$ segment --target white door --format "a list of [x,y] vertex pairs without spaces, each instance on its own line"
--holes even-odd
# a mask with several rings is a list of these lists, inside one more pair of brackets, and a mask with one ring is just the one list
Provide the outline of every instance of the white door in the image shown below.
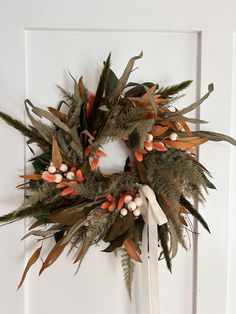
[[[71,84],[67,74],[68,68],[77,79],[83,74],[85,83],[93,91],[95,87],[103,61],[112,51],[112,67],[117,73],[121,73],[128,59],[143,50],[145,56],[137,63],[139,67],[132,75],[133,81],[153,80],[162,85],[168,85],[188,79],[194,80],[185,97],[178,103],[185,105],[194,100],[207,90],[208,83],[213,82],[216,90],[196,115],[212,123],[205,128],[236,136],[235,109],[235,29],[234,14],[236,4],[229,2],[200,1],[193,3],[186,1],[125,1],[114,2],[106,0],[94,1],[61,1],[57,0],[27,1],[2,0],[0,10],[0,109],[24,120],[23,99],[29,97],[37,105],[46,107],[56,103],[60,97],[55,84],[70,88]],[[16,293],[16,288],[25,264],[36,243],[19,241],[25,231],[24,221],[0,228],[0,314],[62,314],[66,313],[97,314],[143,314],[139,308],[142,291],[139,278],[141,268],[137,267],[136,284],[133,303],[129,302],[124,286],[119,259],[101,252],[101,248],[97,247],[90,251],[77,275],[70,259],[64,255],[38,279],[39,263],[32,269],[22,289]],[[199,208],[211,226],[212,236],[199,227],[200,238],[195,238],[189,253],[181,250],[173,262],[173,275],[167,272],[164,262],[160,263],[161,314],[236,314],[236,302],[234,296],[236,289],[236,270],[235,226],[236,216],[234,206],[236,199],[234,189],[236,185],[236,150],[223,143],[210,143],[200,149],[200,159],[213,174],[217,191],[211,193],[207,199],[206,208]],[[14,188],[20,181],[18,175],[23,173],[30,155],[22,137],[0,122],[0,167],[1,171],[0,214],[16,209],[25,196]]]

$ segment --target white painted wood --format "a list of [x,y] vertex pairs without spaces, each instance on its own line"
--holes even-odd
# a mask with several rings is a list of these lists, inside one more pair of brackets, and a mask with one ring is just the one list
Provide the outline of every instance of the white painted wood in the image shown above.
[[[209,170],[214,176],[214,182],[217,187],[217,191],[212,191],[207,199],[206,208],[200,207],[200,211],[206,218],[211,229],[212,235],[210,236],[199,227],[199,231],[201,234],[199,241],[198,260],[198,294],[197,313],[202,314],[212,313],[217,314],[225,313],[226,309],[227,291],[228,240],[229,197],[230,179],[230,148],[228,144],[224,143],[212,143],[202,147],[200,153],[200,161],[207,166]],[[233,34],[225,32],[203,32],[202,37],[201,91],[205,91],[208,84],[214,81],[215,87],[215,92],[206,102],[201,108],[201,118],[211,122],[212,123],[204,129],[230,134],[230,127],[232,110],[231,105],[231,96],[232,88],[231,84],[232,76],[233,46]]]
[[[100,64],[112,49],[114,69],[120,73],[129,57],[144,49],[144,58],[138,62],[140,68],[133,73],[133,80],[158,79],[160,83],[169,84],[188,78],[193,78],[196,82],[189,91],[184,104],[194,100],[198,92],[198,80],[201,80],[201,92],[205,92],[209,82],[214,82],[216,90],[213,96],[202,106],[201,117],[211,121],[210,129],[235,134],[235,110],[233,106],[235,102],[235,61],[232,69],[235,56],[233,32],[236,28],[235,13],[235,1],[206,1],[190,2],[186,0],[158,2],[154,0],[148,2],[132,0],[128,1],[121,0],[118,5],[107,0],[93,1],[71,0],[67,1],[53,0],[30,1],[26,0],[19,2],[9,0],[0,2],[0,36],[1,42],[0,57],[0,108],[21,118],[23,110],[22,101],[27,94],[37,105],[47,106],[56,102],[59,97],[53,84],[58,83],[66,87],[72,86],[65,74],[68,67],[76,77],[83,73],[86,78],[85,82],[93,89],[99,74]],[[210,193],[206,209],[200,209],[208,221],[212,231],[211,237],[199,227],[198,269],[193,269],[196,264],[196,254],[181,252],[174,262],[173,275],[168,274],[163,263],[160,263],[161,271],[160,277],[162,314],[224,314],[234,314],[236,310],[235,293],[235,218],[235,152],[228,145],[211,143],[201,149],[200,159],[212,172],[219,191]],[[90,252],[78,276],[74,277],[72,264],[64,256],[38,280],[36,268],[32,271],[23,290],[16,294],[15,289],[23,268],[24,244],[19,241],[23,233],[23,223],[19,223],[0,229],[0,244],[1,250],[0,271],[1,313],[39,314],[43,313],[58,314],[77,310],[83,313],[109,313],[111,309],[115,313],[139,313],[140,298],[130,305],[123,287],[121,270],[118,260],[103,253],[97,254],[100,248],[96,248]],[[2,151],[0,158],[1,172],[4,185],[0,192],[0,212],[5,212],[18,206],[23,198],[23,193],[16,192],[14,188],[19,182],[17,176],[24,170],[24,149],[23,140],[16,132],[0,123],[0,136]],[[202,31],[202,49],[201,78],[198,78],[198,31]],[[32,244],[28,242],[26,258],[32,251]],[[143,290],[138,285],[134,295],[140,296]],[[211,109],[225,107],[221,114]],[[197,270],[197,282],[191,281]],[[139,270],[135,279],[139,284]],[[59,288],[62,281],[65,288]],[[195,296],[195,286],[199,291]]]

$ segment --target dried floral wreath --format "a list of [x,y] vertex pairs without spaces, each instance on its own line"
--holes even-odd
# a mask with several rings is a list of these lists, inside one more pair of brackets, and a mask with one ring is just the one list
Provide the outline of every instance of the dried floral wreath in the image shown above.
[[[43,262],[39,274],[55,262],[67,246],[70,246],[69,252],[76,250],[74,262],[80,265],[90,246],[102,240],[109,243],[104,252],[122,250],[121,256],[125,282],[130,296],[135,261],[140,262],[142,234],[145,222],[142,213],[143,200],[140,196],[139,189],[142,184],[148,185],[154,192],[158,203],[169,220],[158,228],[158,245],[162,252],[159,258],[165,258],[168,267],[171,271],[171,260],[177,253],[178,243],[186,249],[185,232],[194,232],[190,217],[191,214],[209,231],[208,225],[188,198],[204,201],[203,190],[216,188],[209,180],[210,172],[196,160],[196,147],[208,141],[227,141],[236,146],[236,141],[230,137],[218,133],[203,131],[191,131],[187,123],[202,124],[207,122],[184,116],[199,106],[213,92],[213,84],[208,85],[208,91],[201,99],[181,110],[176,109],[173,104],[180,96],[176,95],[190,85],[191,81],[185,81],[179,84],[161,89],[158,84],[147,82],[141,84],[127,82],[136,60],[142,57],[142,53],[130,59],[120,80],[110,68],[110,54],[105,62],[95,95],[89,92],[83,84],[82,77],[77,81],[71,76],[74,82],[74,91],[72,95],[59,86],[64,98],[56,108],[49,107],[47,111],[34,106],[29,99],[25,100],[25,110],[32,125],[28,126],[0,111],[0,117],[28,138],[27,144],[37,143],[42,153],[30,160],[34,168],[34,173],[20,176],[26,180],[19,188],[29,190],[30,194],[19,208],[13,212],[0,217],[0,222],[6,223],[29,217],[36,218],[24,238],[31,236],[39,237],[41,245],[33,254],[27,264],[18,288],[22,285],[29,269],[40,257],[44,241],[54,236],[55,244]],[[124,141],[135,158],[127,159],[123,172],[106,175],[98,168],[100,158],[107,157],[102,148],[104,144],[118,139]],[[52,123],[51,127],[41,121],[42,117]],[[67,108],[66,112],[61,111],[62,105]],[[41,118],[36,119],[33,114]]]

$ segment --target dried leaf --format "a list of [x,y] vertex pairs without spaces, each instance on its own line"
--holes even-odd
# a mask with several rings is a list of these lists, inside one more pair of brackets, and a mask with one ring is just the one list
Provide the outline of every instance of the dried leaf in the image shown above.
[[142,263],[142,261],[136,250],[131,241],[130,241],[126,239],[124,242],[124,246],[126,250],[130,256],[132,258],[138,262]]
[[48,107],[49,112],[53,114],[54,116],[58,118],[64,122],[66,121],[66,114],[59,111],[52,107]]
[[62,253],[64,249],[67,244],[67,242],[63,244],[62,243],[61,239],[60,241],[55,244],[55,245],[49,253],[45,261],[44,261],[42,266],[39,272],[39,275],[47,268],[53,264],[59,257]]
[[22,277],[18,286],[17,290],[19,290],[23,283],[25,279],[27,274],[31,267],[35,264],[39,257],[42,249],[42,247],[39,247],[33,254],[29,260],[24,270]]
[[42,179],[42,175],[34,173],[35,174],[25,175],[20,175],[20,177],[28,180],[33,180],[37,181]]
[[52,138],[53,142],[52,143],[52,160],[54,164],[57,169],[60,169],[62,162],[62,158],[58,144],[54,136]]

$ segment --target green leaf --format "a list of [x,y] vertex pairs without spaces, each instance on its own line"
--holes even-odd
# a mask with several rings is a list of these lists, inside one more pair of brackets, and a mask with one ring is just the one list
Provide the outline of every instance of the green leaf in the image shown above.
[[105,242],[110,242],[121,236],[126,233],[129,228],[134,224],[134,217],[132,213],[130,211],[126,216],[122,217],[119,216],[115,222],[112,226],[110,230],[104,239]]
[[177,112],[175,112],[164,114],[164,118],[166,118],[166,119],[170,117],[177,116],[181,116],[181,117],[185,114],[189,112],[190,112],[195,109],[203,103],[203,101],[207,99],[213,91],[214,90],[214,86],[213,84],[209,84],[208,87],[208,92],[202,97],[199,100]]
[[136,86],[130,89],[125,93],[125,97],[139,97],[146,93],[144,86],[150,88],[155,85],[154,83],[150,82],[145,82],[141,84],[133,83],[132,82],[126,85],[126,89],[127,87]]
[[119,81],[117,77],[113,71],[109,68],[107,82],[105,94],[107,96],[111,95],[113,91],[117,88]]
[[180,204],[182,205],[195,217],[209,233],[211,233],[209,228],[206,222],[199,212],[198,213],[198,209],[197,211],[190,202],[182,196],[181,196],[180,200]]

